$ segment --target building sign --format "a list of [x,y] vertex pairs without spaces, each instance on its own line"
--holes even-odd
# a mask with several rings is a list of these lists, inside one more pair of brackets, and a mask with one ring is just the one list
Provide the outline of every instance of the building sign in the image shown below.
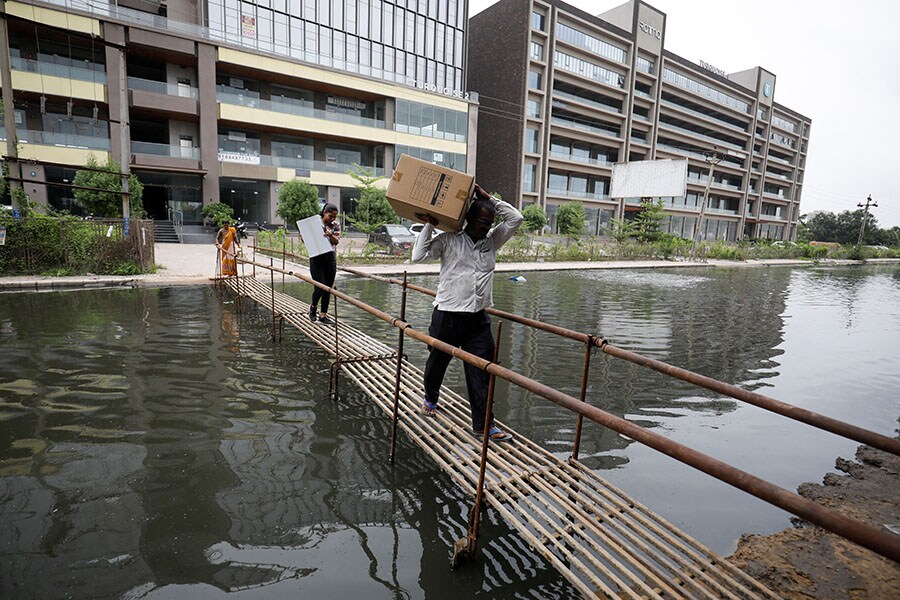
[[243,164],[260,165],[260,159],[259,155],[255,155],[219,150],[218,153],[218,160],[222,162],[241,163]]
[[251,17],[246,15],[241,15],[241,28],[242,36],[252,38],[256,38],[256,26],[255,17]]
[[770,97],[772,92],[772,88],[771,83],[767,81],[767,82],[764,83],[763,89],[763,93],[765,97]]
[[699,64],[702,68],[724,77],[728,77],[725,71],[706,62],[700,59]]
[[645,33],[656,39],[661,40],[661,31],[656,28],[651,26],[643,21],[639,21],[639,28]]
[[444,87],[442,88],[432,83],[419,81],[415,79],[409,78],[407,84],[421,90],[434,92],[460,99],[468,100],[470,96],[469,92],[464,92],[460,90],[456,90],[449,87]]
[[366,103],[356,99],[339,96],[327,95],[327,104],[333,106],[361,111],[366,109]]

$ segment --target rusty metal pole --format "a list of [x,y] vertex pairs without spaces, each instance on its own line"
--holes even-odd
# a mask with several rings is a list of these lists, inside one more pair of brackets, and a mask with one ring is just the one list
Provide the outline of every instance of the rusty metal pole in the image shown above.
[[[591,353],[593,346],[593,341],[594,337],[591,335],[586,343],[583,367],[582,381],[580,393],[580,400],[585,403],[589,371]],[[583,424],[583,415],[579,414],[577,420],[574,444],[571,459],[578,460],[580,446],[580,442]]]
[[270,259],[270,278],[271,300],[272,321],[271,330],[272,340],[275,341],[277,336],[276,329],[275,295],[274,282],[274,269],[271,269],[274,265],[272,256]]
[[[486,402],[485,421],[483,429],[479,473],[474,506],[470,515],[469,529],[466,538],[455,543],[452,563],[454,567],[463,559],[470,560],[474,559],[477,548],[477,539],[480,517],[480,510],[484,500],[484,482],[489,445],[491,424],[493,420],[492,408],[496,377],[491,373],[489,377],[489,384]],[[499,351],[502,328],[502,321],[498,321],[494,354],[492,358],[493,364],[499,364]]]
[[[403,327],[399,328],[397,353],[396,370],[392,422],[390,461],[393,465],[395,458],[397,428],[399,416],[399,399],[402,369],[404,342],[405,337]],[[407,272],[404,270],[403,285],[401,299],[400,320],[405,322],[406,316],[405,317],[408,291],[407,284]]]
[[286,292],[285,291],[285,270],[286,256],[285,241],[283,238],[282,243],[282,293]]
[[[338,301],[336,295],[331,294],[334,304],[334,319],[335,323],[334,327],[335,331],[334,349],[335,359],[331,367],[331,379],[332,381],[330,385],[332,398],[337,400],[338,396],[339,373],[341,362],[339,342],[338,319]],[[336,289],[332,286],[331,290]]]

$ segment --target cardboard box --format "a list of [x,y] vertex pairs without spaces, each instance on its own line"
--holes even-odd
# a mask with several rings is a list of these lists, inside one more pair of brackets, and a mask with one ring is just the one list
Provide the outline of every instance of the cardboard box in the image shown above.
[[475,183],[474,176],[402,154],[387,189],[386,195],[390,204],[398,215],[415,222],[421,222],[415,213],[426,213],[437,219],[438,223],[436,227],[444,231],[452,232],[459,231],[462,227],[466,211],[473,193]]

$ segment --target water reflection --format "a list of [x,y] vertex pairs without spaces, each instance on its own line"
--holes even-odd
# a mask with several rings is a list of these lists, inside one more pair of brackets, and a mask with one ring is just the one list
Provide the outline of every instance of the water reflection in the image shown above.
[[[484,524],[483,561],[475,568],[448,573],[449,547],[464,533],[470,501],[410,441],[400,438],[396,465],[387,464],[389,424],[365,396],[343,379],[338,402],[327,397],[327,360],[320,350],[288,331],[282,344],[270,343],[265,312],[241,313],[209,287],[0,295],[0,544],[0,597],[142,598],[239,596],[330,597],[359,593],[374,597],[576,597],[565,581],[488,510]],[[760,269],[532,274],[524,284],[498,279],[494,295],[499,307],[606,337],[622,347],[749,388],[888,434],[897,425],[900,366],[890,344],[900,333],[895,301],[900,284],[896,269]],[[589,402],[790,488],[820,479],[838,454],[849,456],[855,446],[760,411],[595,352],[588,387]],[[720,552],[727,552],[740,532],[773,530],[787,525],[787,516],[601,427],[587,426],[580,455],[604,476]],[[501,340],[501,363],[577,397],[584,349],[577,344],[508,324]],[[554,405],[500,382],[497,413],[515,428],[565,457],[570,453],[576,419]],[[340,285],[377,306],[399,306],[400,291],[375,282],[349,279]],[[396,332],[341,303],[341,315],[391,345]],[[418,329],[428,328],[430,299],[411,295],[408,319]],[[453,366],[445,382],[463,391],[462,368]],[[425,363],[424,346],[406,344],[411,360]],[[296,284],[288,289],[305,299],[309,290]]]

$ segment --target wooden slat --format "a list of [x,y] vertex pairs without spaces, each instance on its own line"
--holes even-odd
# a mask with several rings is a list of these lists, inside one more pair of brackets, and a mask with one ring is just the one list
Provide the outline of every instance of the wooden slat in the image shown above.
[[[491,444],[485,475],[485,499],[521,537],[584,594],[636,598],[776,598],[772,592],[574,460],[564,461],[517,433],[513,443]],[[441,409],[435,419],[419,414],[423,390],[423,370],[403,359],[401,365],[398,411],[399,427],[467,493],[474,494],[478,478],[481,438],[471,433],[468,400],[448,388],[441,388]],[[286,321],[337,360],[350,360],[340,367],[388,416],[392,414],[397,373],[395,349],[337,320],[338,340],[335,344],[335,328],[309,322],[309,305],[291,296],[275,292],[275,316]],[[226,287],[256,301],[263,310],[272,311],[272,288],[251,277],[221,279]]]

